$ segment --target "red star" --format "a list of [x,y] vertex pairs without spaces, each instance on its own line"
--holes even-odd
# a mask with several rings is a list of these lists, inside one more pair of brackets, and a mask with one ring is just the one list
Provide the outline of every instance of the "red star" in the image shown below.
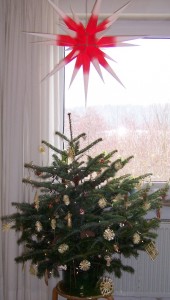
[[68,16],[61,10],[50,0],[47,1],[52,5],[54,9],[64,22],[66,26],[65,30],[69,35],[52,34],[38,33],[30,33],[30,34],[49,39],[48,41],[44,41],[43,43],[52,45],[57,46],[68,46],[71,50],[69,54],[57,64],[51,72],[49,72],[45,78],[47,78],[54,74],[70,62],[75,59],[75,65],[70,84],[70,86],[81,66],[83,68],[84,82],[85,94],[85,98],[87,98],[88,83],[89,79],[90,67],[91,62],[100,76],[103,80],[102,73],[100,67],[101,66],[107,70],[117,81],[123,85],[120,80],[115,73],[108,63],[106,59],[111,59],[107,54],[100,49],[106,47],[128,46],[128,45],[132,46],[132,44],[123,43],[126,41],[133,39],[137,37],[119,36],[102,36],[100,33],[110,27],[118,18],[120,14],[127,6],[129,2],[122,7],[100,23],[98,25],[98,17],[101,1],[102,0],[96,0],[93,8],[88,22],[85,27],[83,24],[75,14],[73,19]]

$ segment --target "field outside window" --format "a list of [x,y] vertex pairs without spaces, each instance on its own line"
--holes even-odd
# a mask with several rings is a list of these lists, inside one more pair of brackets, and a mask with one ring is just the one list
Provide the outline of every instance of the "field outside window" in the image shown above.
[[108,61],[122,82],[125,87],[121,86],[112,76],[102,69],[105,83],[102,82],[95,70],[91,68],[90,73],[87,102],[85,105],[83,80],[82,69],[80,71],[69,89],[69,85],[74,64],[72,61],[65,69],[65,133],[68,134],[68,122],[67,113],[71,111],[74,136],[83,132],[87,133],[87,139],[82,142],[88,144],[99,137],[103,137],[103,142],[99,144],[87,154],[94,155],[102,151],[110,151],[114,149],[118,150],[117,156],[124,158],[133,154],[134,157],[120,173],[129,173],[135,176],[147,173],[152,173],[151,181],[168,181],[170,177],[170,86],[169,82],[170,74],[170,59],[169,54],[170,44],[170,40],[166,39],[140,39],[131,42],[137,46],[118,48],[104,49],[116,62],[112,61]]

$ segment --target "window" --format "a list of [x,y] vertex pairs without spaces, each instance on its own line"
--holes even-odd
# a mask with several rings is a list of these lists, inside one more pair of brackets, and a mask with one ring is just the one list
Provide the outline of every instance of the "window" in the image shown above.
[[112,48],[106,51],[116,62],[108,61],[126,88],[123,88],[113,77],[104,70],[102,70],[105,83],[102,82],[95,70],[91,68],[89,80],[87,103],[85,108],[84,90],[82,70],[80,70],[70,88],[69,87],[74,61],[65,67],[65,108],[66,112],[65,129],[67,131],[68,125],[67,112],[71,112],[74,132],[74,135],[83,132],[87,132],[87,137],[86,144],[99,137],[103,137],[103,142],[96,146],[95,152],[117,149],[119,157],[126,157],[134,154],[134,158],[122,172],[133,174],[135,176],[147,173],[152,173],[152,181],[162,181],[169,180],[170,176],[170,91],[169,87],[170,69],[170,60],[169,55],[170,43],[170,39],[139,39],[131,43],[139,46],[116,48]]

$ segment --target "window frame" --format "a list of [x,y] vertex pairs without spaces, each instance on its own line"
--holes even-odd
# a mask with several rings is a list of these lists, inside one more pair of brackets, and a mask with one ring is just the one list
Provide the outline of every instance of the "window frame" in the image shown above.
[[[160,6],[160,1],[156,0],[139,0],[136,6],[135,2],[133,7],[131,6],[126,13],[122,14],[118,20],[114,24],[107,32],[107,35],[127,35],[140,36],[145,38],[168,39],[170,38],[170,34],[168,28],[170,28],[170,2],[168,5],[165,0]],[[59,93],[58,98],[63,100],[63,133],[64,131],[64,126],[65,98],[64,90],[65,82],[65,69],[60,71],[58,88],[59,86]],[[73,11],[76,7],[76,12],[80,18],[84,22],[88,16],[89,17],[91,11],[87,11],[87,17],[84,12],[85,5],[85,1],[81,4],[76,0],[72,0],[72,5]],[[110,7],[115,7],[117,10],[120,6],[116,8],[116,1],[106,0],[102,2],[105,2],[104,13],[102,10],[99,14],[99,19],[103,19],[111,15],[106,10],[106,6],[108,5],[111,12]],[[73,17],[68,8],[68,0],[58,0],[58,6],[67,14],[71,17]],[[152,190],[156,190],[163,187],[166,182],[164,181],[152,181]],[[164,200],[163,205],[161,216],[161,222],[166,222],[170,220],[166,218],[167,209],[164,205]],[[60,60],[64,58],[64,47],[59,53],[59,58]],[[170,189],[165,200],[167,205],[168,199],[170,202]],[[92,9],[93,5],[88,3],[88,9]],[[62,29],[58,32],[63,34]],[[125,2],[120,1],[124,4]]]

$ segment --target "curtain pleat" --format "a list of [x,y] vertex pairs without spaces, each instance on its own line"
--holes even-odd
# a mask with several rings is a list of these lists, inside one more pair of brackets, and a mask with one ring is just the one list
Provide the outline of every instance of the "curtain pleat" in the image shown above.
[[[56,32],[56,17],[47,0],[0,0],[0,43],[1,47],[0,56],[0,142],[0,205],[0,215],[7,215],[12,213],[16,210],[10,203],[15,202],[32,201],[35,190],[28,186],[22,184],[22,178],[30,176],[24,168],[24,163],[32,161],[38,164],[50,162],[49,153],[42,154],[38,151],[42,139],[49,141],[54,140],[54,129],[58,129],[62,121],[62,104],[58,105],[58,90],[51,91],[50,87],[54,85],[56,79],[52,78],[41,83],[42,78],[49,72],[54,58],[54,54],[50,47],[34,44],[37,39],[34,37],[26,34],[25,32]],[[49,285],[46,286],[44,280],[40,280],[30,274],[29,269],[29,263],[22,266],[15,263],[14,258],[22,253],[22,246],[17,246],[16,241],[18,234],[12,231],[4,232],[0,231],[0,299],[5,300],[47,300],[51,299],[52,287],[56,285],[56,280],[49,280]],[[55,115],[54,102],[58,112],[57,116]]]

